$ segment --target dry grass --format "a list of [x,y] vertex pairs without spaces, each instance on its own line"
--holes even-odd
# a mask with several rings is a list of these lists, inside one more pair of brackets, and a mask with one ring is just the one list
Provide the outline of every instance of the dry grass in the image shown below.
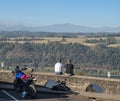
[[111,44],[106,47],[120,47],[120,44]]
[[[27,40],[26,41],[24,37],[18,38],[19,39],[15,38],[12,38],[8,41],[4,41],[6,42],[13,43],[17,42],[22,44],[26,42],[35,43],[44,44],[42,43],[46,44],[50,42],[61,42],[63,44],[75,43],[79,43],[84,45],[92,47],[90,46],[96,46],[96,44],[91,43],[87,43],[85,42],[86,38],[88,40],[95,40],[106,39],[107,37],[92,38],[88,38],[83,36],[80,36],[76,38],[63,38],[65,39],[64,42],[62,37],[49,37],[37,38],[37,40],[31,40],[31,38],[27,38],[26,39],[28,39],[28,42]],[[107,46],[109,47],[116,47],[120,46],[120,37],[113,37],[117,40],[118,44],[113,44]]]

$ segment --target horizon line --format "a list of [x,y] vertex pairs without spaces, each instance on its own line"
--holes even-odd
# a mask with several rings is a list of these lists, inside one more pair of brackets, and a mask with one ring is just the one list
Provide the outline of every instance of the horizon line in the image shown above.
[[86,27],[97,28],[103,28],[107,27],[112,28],[116,28],[120,27],[120,26],[93,26],[83,25],[70,23],[58,23],[54,24],[40,25],[33,25],[19,24],[20,23],[16,24],[8,24],[0,23],[0,25],[7,26],[23,26],[36,27],[44,27],[56,25],[68,25],[66,24],[76,26]]

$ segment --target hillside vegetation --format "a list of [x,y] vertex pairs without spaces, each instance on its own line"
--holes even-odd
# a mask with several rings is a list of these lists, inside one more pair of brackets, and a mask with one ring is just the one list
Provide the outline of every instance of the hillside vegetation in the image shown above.
[[58,58],[61,58],[64,65],[66,62],[67,58],[71,58],[75,68],[77,69],[84,68],[103,68],[120,70],[120,46],[119,48],[120,42],[120,37],[118,36],[107,36],[109,35],[104,36],[104,35],[98,37],[84,36],[78,36],[70,37],[61,35],[51,37],[49,36],[44,37],[42,36],[36,37],[27,36],[29,34],[26,34],[26,36],[17,37],[17,34],[16,37],[6,36],[8,35],[10,35],[7,33],[5,37],[5,35],[2,35],[1,33],[0,42],[0,62],[4,62],[5,64],[4,70],[5,69],[11,69],[11,67],[18,65],[21,67],[25,65],[26,63],[29,67],[33,67],[36,71],[42,71],[40,70],[47,68],[49,72],[50,71],[50,67],[53,68]]

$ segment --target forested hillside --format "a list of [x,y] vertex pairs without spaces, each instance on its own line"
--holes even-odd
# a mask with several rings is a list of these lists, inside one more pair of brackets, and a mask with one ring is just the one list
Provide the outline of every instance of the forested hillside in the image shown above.
[[0,42],[0,62],[5,62],[5,66],[4,69],[10,69],[10,67],[17,65],[23,66],[22,65],[26,64],[30,66],[35,68],[37,71],[40,67],[41,68],[53,67],[56,62],[57,59],[60,58],[64,61],[61,62],[65,63],[67,58],[71,58],[75,67],[75,68],[86,67],[86,66],[90,68],[91,67],[95,66],[98,68],[103,68],[120,69],[120,47],[115,47],[117,48],[111,47],[106,47],[106,45],[97,45],[94,47],[90,47],[86,46],[76,43],[62,44],[59,42],[50,42],[47,44],[38,44],[26,42],[23,44],[17,43],[12,43]]

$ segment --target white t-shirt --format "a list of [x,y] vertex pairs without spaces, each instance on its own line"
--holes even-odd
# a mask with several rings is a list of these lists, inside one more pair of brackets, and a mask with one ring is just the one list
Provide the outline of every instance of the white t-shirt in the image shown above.
[[58,61],[55,65],[55,72],[62,72],[63,74],[63,65],[59,62]]

